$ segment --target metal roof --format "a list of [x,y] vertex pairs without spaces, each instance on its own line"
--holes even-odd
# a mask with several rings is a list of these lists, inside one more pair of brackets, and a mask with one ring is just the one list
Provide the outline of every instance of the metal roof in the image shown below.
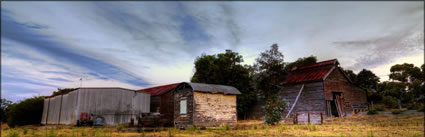
[[230,86],[222,85],[209,84],[197,83],[195,83],[184,82],[180,84],[187,84],[191,86],[194,91],[210,93],[216,93],[229,94],[236,95],[241,94],[239,90],[234,87]]
[[335,59],[331,59],[333,60],[329,60],[316,63],[307,65],[299,66],[292,68],[287,77],[285,81],[282,82],[282,84],[289,84],[306,82],[319,81],[323,80],[328,76],[331,71],[333,71],[338,63],[339,62]]
[[140,92],[147,92],[151,94],[151,96],[157,96],[162,95],[170,91],[171,91],[176,88],[178,84],[181,84],[179,83],[175,83],[173,84],[164,85],[160,86],[154,87],[138,90]]

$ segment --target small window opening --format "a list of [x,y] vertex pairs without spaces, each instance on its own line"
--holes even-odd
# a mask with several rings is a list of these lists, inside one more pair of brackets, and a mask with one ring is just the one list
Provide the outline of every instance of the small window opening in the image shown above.
[[181,101],[180,99],[180,114],[187,114],[187,100],[186,99],[182,99]]

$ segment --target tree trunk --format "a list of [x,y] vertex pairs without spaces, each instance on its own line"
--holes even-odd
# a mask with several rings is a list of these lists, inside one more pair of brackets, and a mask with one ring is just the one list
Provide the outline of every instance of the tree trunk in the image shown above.
[[401,111],[401,102],[399,98],[398,100],[398,106]]

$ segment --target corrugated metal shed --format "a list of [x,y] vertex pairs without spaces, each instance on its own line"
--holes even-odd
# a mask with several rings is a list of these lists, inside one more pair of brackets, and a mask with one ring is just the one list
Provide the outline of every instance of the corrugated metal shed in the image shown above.
[[138,90],[139,91],[147,92],[151,94],[151,96],[159,96],[164,94],[176,88],[178,84],[181,84],[179,83],[175,83],[173,84],[164,85],[160,86],[154,87]]
[[56,96],[45,99],[45,103],[42,118],[42,124],[58,124],[75,125],[80,116],[81,113],[89,113],[103,118],[106,125],[115,125],[123,123],[127,123],[138,114],[142,112],[149,112],[150,102],[150,94],[146,92],[138,92],[134,90],[119,88],[80,88],[66,94]]
[[231,86],[221,85],[208,84],[196,83],[195,83],[184,82],[180,84],[187,84],[191,86],[194,91],[210,93],[214,93],[231,94],[236,95],[241,94],[239,90]]

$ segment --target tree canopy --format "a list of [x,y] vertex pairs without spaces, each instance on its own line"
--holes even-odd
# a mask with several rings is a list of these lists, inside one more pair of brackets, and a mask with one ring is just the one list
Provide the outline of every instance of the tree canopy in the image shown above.
[[358,86],[368,90],[373,89],[375,90],[376,88],[377,83],[379,83],[379,77],[378,77],[371,71],[366,69],[362,69],[358,74],[356,77],[355,85],[356,83]]
[[229,85],[234,87],[238,89],[242,94],[237,96],[237,108],[239,117],[243,117],[244,115],[253,104],[255,101],[256,96],[253,87],[251,86],[252,80],[252,67],[247,65],[240,65],[243,61],[243,57],[236,52],[230,50],[226,50],[225,53],[220,53],[216,55],[202,55],[196,59],[194,63],[196,71],[191,79],[191,82],[214,84]]
[[311,55],[311,56],[300,58],[299,58],[295,61],[287,64],[285,68],[287,69],[285,70],[288,70],[295,66],[306,65],[312,64],[317,62],[317,60],[316,56]]

